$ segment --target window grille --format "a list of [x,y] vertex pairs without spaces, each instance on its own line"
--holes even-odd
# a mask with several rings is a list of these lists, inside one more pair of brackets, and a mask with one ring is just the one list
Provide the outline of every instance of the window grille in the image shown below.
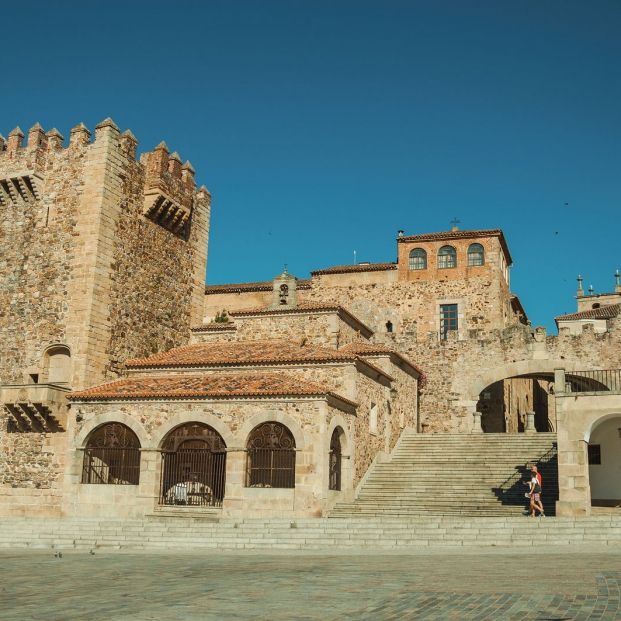
[[421,248],[415,248],[410,252],[409,257],[409,270],[422,270],[427,268],[427,254],[425,250]]
[[477,243],[469,245],[468,252],[468,266],[471,267],[476,266],[480,266],[484,265],[484,249],[482,245]]
[[458,331],[458,304],[444,304],[440,306],[440,337],[443,341],[447,339],[449,331]]
[[278,422],[267,422],[258,426],[250,433],[247,444],[247,462],[246,487],[269,488],[295,488],[295,440],[288,428]]
[[457,260],[456,249],[451,246],[443,246],[438,253],[438,269],[455,268],[457,265]]
[[82,478],[82,484],[97,484],[138,485],[140,474],[140,443],[134,432],[128,427],[120,423],[107,423],[94,430],[89,437],[84,452]]

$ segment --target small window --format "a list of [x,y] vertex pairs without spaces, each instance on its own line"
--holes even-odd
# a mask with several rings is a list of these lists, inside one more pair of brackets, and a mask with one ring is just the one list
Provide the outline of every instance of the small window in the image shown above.
[[371,434],[377,434],[378,430],[378,408],[376,404],[372,403],[371,405],[369,419],[369,428]]
[[38,384],[39,382],[39,373],[29,374],[30,382],[30,383],[34,384]]
[[456,249],[451,246],[443,246],[438,253],[438,268],[440,269],[455,268],[457,265],[457,260]]
[[427,254],[425,250],[421,248],[415,248],[410,252],[409,257],[409,270],[423,270],[427,268]]
[[295,488],[295,464],[296,460],[295,441],[293,436],[288,428],[277,422],[267,422],[258,426],[250,433],[247,444],[247,464],[246,487],[273,488]]
[[387,321],[385,325],[387,334],[388,333],[392,333],[393,331],[393,326],[392,322],[388,321]]
[[468,266],[471,267],[476,266],[480,266],[484,265],[484,249],[482,245],[477,243],[469,245],[468,252]]
[[444,304],[440,306],[440,338],[443,340],[447,340],[449,331],[458,331],[458,304]]
[[82,484],[88,484],[138,485],[140,473],[140,443],[135,433],[128,427],[120,423],[105,423],[92,432],[88,439],[84,453],[82,477]]
[[600,303],[596,303],[592,304],[592,309],[596,309],[601,307]]
[[601,445],[589,444],[588,447],[588,461],[589,465],[601,465]]

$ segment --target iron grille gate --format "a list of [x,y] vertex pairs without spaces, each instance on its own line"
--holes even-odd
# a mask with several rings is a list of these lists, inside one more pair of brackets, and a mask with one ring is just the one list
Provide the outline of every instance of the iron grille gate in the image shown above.
[[221,507],[224,496],[226,465],[226,452],[207,449],[190,448],[173,451],[162,451],[162,456],[160,505],[181,505]]

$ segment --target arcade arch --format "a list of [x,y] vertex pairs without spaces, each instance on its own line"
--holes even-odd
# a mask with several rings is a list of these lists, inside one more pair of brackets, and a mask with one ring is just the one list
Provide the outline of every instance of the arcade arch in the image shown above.
[[614,415],[605,416],[595,421],[588,433],[587,442],[587,456],[591,506],[606,506],[621,507],[621,413]]

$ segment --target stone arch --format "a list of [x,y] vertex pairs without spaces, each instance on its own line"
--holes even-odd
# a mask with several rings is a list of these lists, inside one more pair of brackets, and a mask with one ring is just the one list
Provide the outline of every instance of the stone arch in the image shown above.
[[484,371],[472,385],[465,387],[456,385],[460,379],[456,379],[452,388],[453,392],[461,394],[465,393],[463,399],[470,400],[475,402],[479,399],[479,394],[488,386],[504,379],[523,376],[534,375],[548,375],[553,377],[555,369],[565,369],[567,374],[575,370],[575,364],[562,360],[524,360],[498,365]]
[[352,450],[351,437],[351,433],[350,428],[343,416],[339,414],[335,414],[331,419],[328,429],[327,437],[328,439],[328,448],[329,446],[329,442],[333,432],[336,427],[340,427],[342,429],[343,433],[341,437],[343,453],[345,455],[350,455]]
[[602,424],[609,420],[617,418],[621,419],[621,411],[606,414],[598,417],[594,417],[588,424],[584,432],[583,440],[589,444],[593,431]]
[[[621,467],[621,428],[621,411],[600,416],[591,420],[585,431],[584,437],[586,444],[586,467],[588,474],[591,506],[621,506],[621,478],[619,474]],[[590,449],[595,449],[592,454]]]
[[151,438],[142,425],[137,420],[122,412],[118,411],[111,411],[113,412],[98,414],[86,421],[84,425],[76,437],[75,446],[79,448],[84,448],[88,438],[93,431],[105,423],[122,423],[131,429],[137,436],[142,449],[151,448]]
[[172,430],[184,424],[196,422],[205,424],[209,426],[219,433],[228,448],[235,446],[235,437],[227,425],[219,418],[216,415],[208,413],[184,412],[173,416],[160,426],[157,431],[158,440],[155,447],[160,448]]
[[249,435],[254,428],[263,423],[268,422],[277,422],[287,427],[293,436],[297,450],[305,450],[307,443],[305,435],[299,423],[291,416],[278,410],[264,410],[250,417],[237,432],[237,446],[245,448]]

